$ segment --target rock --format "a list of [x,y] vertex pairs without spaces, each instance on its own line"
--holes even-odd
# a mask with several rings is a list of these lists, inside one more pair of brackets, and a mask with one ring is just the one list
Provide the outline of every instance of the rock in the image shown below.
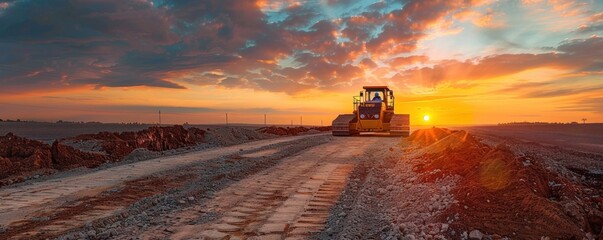
[[586,238],[590,240],[595,240],[596,239],[594,235],[589,232],[590,233],[586,233]]
[[87,239],[87,235],[83,232],[79,232],[78,237],[80,239]]
[[188,201],[193,201],[196,199],[192,196],[190,196],[189,198],[188,196]]
[[484,237],[482,232],[478,230],[474,230],[469,233],[469,239],[477,240],[481,240]]
[[109,239],[111,237],[111,233],[108,231],[103,231],[105,232],[100,232],[102,233],[98,234],[98,238],[101,239]]
[[406,231],[407,227],[406,223],[400,223],[398,226],[399,231],[402,233],[404,233]]
[[96,231],[94,230],[88,230],[90,231],[86,231],[88,232],[86,233],[88,237],[93,238],[93,239],[96,238]]
[[448,230],[449,226],[449,224],[442,224],[441,228],[441,232],[446,232]]

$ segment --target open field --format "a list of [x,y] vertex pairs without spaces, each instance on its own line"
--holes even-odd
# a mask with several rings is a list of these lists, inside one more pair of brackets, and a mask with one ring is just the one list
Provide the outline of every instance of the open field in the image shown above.
[[500,136],[509,137],[518,139],[563,147],[570,149],[601,153],[603,153],[603,124],[562,124],[546,124],[544,125],[509,125],[491,126],[469,127],[466,129],[476,133]]
[[[154,155],[150,158],[53,175],[0,188],[0,239],[130,239],[135,236],[144,239],[540,239],[596,239],[602,237],[603,215],[603,157],[600,153],[572,150],[573,145],[551,146],[548,136],[589,139],[590,144],[600,144],[596,131],[557,130],[526,141],[510,137],[513,130],[477,127],[468,131],[431,128],[417,130],[408,138],[363,135],[358,137],[334,137],[327,133],[280,136],[265,133],[285,131],[276,129],[254,130],[255,137],[235,143],[227,133],[248,131],[232,127],[224,131],[213,131],[205,141],[222,137],[225,144],[202,148],[193,147],[175,154]],[[83,149],[89,145],[71,144]]]

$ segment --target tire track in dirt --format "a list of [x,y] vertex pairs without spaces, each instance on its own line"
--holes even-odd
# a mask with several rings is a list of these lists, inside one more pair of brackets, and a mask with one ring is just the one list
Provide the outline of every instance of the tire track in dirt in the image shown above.
[[178,219],[167,226],[163,225],[143,231],[139,237],[146,239],[235,239],[239,238],[248,239],[280,239],[284,238],[299,239],[307,238],[323,229],[331,208],[337,201],[347,182],[347,177],[370,145],[374,146],[388,138],[366,138],[336,138],[328,144],[315,147],[289,158],[283,160],[281,164],[258,173],[216,193],[214,197],[205,203],[184,208],[165,217],[171,219]]

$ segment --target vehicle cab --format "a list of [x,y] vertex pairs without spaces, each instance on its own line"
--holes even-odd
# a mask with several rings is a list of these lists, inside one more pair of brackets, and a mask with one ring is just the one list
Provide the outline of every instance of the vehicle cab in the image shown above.
[[354,98],[354,113],[357,114],[359,128],[361,128],[367,131],[384,131],[385,127],[383,123],[385,122],[389,123],[389,121],[393,115],[394,103],[394,99],[393,92],[385,86],[365,86],[358,96]]

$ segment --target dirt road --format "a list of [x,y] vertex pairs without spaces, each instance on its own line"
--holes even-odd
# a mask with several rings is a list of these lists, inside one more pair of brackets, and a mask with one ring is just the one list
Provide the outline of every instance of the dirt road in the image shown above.
[[43,239],[56,237],[66,239],[129,239],[134,236],[149,239],[230,238],[280,238],[284,236],[306,238],[323,230],[331,208],[337,201],[347,183],[348,176],[357,164],[367,159],[378,157],[374,155],[399,143],[399,138],[368,137],[352,138],[335,138],[324,134],[320,135],[290,137],[266,140],[217,149],[155,159],[115,167],[81,175],[58,178],[26,185],[0,189],[0,209],[2,230],[0,234],[1,239]]
[[337,200],[346,184],[346,180],[351,171],[360,160],[370,157],[368,149],[375,147],[384,138],[336,138],[328,144],[318,146],[291,157],[284,159],[277,165],[253,175],[217,192],[202,204],[183,208],[174,212],[153,219],[162,223],[145,229],[132,228],[126,231],[147,238],[156,238],[185,239],[205,237],[214,238],[238,237],[240,238],[257,237],[272,239],[280,239],[285,236],[303,238],[322,230],[329,214],[329,209]]
[[[35,236],[42,238],[56,236],[69,230],[80,227],[94,220],[112,216],[118,211],[127,208],[131,203],[135,203],[142,198],[161,193],[175,187],[183,185],[190,179],[194,177],[192,173],[182,174],[181,169],[191,165],[200,165],[235,154],[242,154],[249,153],[247,157],[243,155],[239,158],[262,158],[266,154],[274,153],[270,149],[282,150],[282,146],[297,145],[308,138],[313,139],[317,138],[324,139],[325,135],[307,136],[288,137],[258,141],[244,144],[174,156],[165,157],[123,165],[86,174],[59,178],[31,184],[12,187],[6,187],[0,190],[0,227],[0,238],[31,238]],[[91,203],[98,206],[82,207]],[[129,186],[136,186],[138,189],[128,189]],[[172,170],[179,170],[178,174],[173,174]],[[124,189],[130,192],[124,195]],[[315,143],[324,143],[320,140]],[[147,189],[139,189],[146,186]],[[119,202],[110,202],[115,200]]]

